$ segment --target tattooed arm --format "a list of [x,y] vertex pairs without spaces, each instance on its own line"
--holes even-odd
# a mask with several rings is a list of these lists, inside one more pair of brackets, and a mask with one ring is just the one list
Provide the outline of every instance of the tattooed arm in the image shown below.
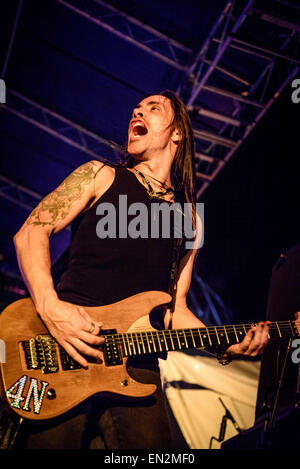
[[102,164],[96,161],[91,161],[79,167],[64,180],[61,185],[43,199],[26,220],[25,224],[42,227],[46,230],[49,235],[59,231],[68,225],[80,211],[82,211],[92,198],[95,197],[95,177]]
[[52,192],[43,199],[30,215],[14,238],[18,261],[21,273],[33,299],[37,311],[51,333],[73,358],[83,366],[87,366],[87,362],[79,352],[96,357],[100,354],[87,344],[100,345],[103,340],[96,336],[99,332],[98,324],[92,334],[87,332],[91,324],[90,318],[84,309],[58,299],[51,275],[51,265],[49,243],[50,234],[56,233],[64,228],[96,198],[108,188],[113,179],[113,169],[95,161],[91,161],[79,167],[73,172]]

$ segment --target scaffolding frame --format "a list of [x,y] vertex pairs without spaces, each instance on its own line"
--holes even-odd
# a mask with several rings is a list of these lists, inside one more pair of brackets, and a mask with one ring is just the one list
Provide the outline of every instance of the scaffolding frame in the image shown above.
[[149,26],[111,5],[101,0],[83,0],[81,9],[73,0],[55,0],[61,5],[78,15],[106,30],[125,41],[135,46],[154,57],[181,71],[188,69],[188,63],[191,59],[193,52],[191,49],[178,42],[157,30]]
[[111,140],[106,139],[76,123],[56,112],[55,112],[33,100],[11,89],[7,89],[7,104],[4,108],[6,111],[61,140],[72,147],[83,152],[91,158],[101,161],[106,161],[102,154],[103,147],[110,150],[112,158],[117,157],[124,153],[122,146]]
[[40,194],[0,174],[0,197],[1,197],[28,211],[32,211],[33,209],[42,198]]
[[[229,0],[213,26],[206,40],[196,56],[192,66],[185,74],[176,91],[185,102],[190,113],[196,142],[202,142],[202,149],[196,152],[197,166],[197,196],[198,200],[255,127],[284,89],[293,79],[299,71],[300,61],[297,55],[300,41],[298,36],[293,55],[284,53],[285,48],[300,30],[297,24],[282,20],[253,7],[255,0],[244,1],[243,8],[239,15],[234,14],[236,5],[241,6],[241,2]],[[278,51],[241,39],[238,35],[249,17],[254,14],[262,21],[273,27],[284,28],[290,31],[286,35]],[[231,55],[233,51],[238,51],[248,57],[255,57],[264,62],[264,68],[254,72],[256,78],[253,83],[247,78],[239,76],[237,72],[222,65],[222,60],[226,54],[227,62]],[[209,110],[201,101],[204,93],[209,93],[228,99],[229,107],[233,111],[226,115],[214,108],[214,99]],[[211,122],[224,124],[217,132],[208,131],[203,122],[199,125],[195,116],[200,116],[209,118]],[[232,90],[222,89],[209,83],[210,80],[223,75],[230,83]],[[251,118],[242,123],[238,117],[251,107]],[[281,79],[274,80],[274,76],[280,59]],[[234,90],[236,85],[244,85],[246,92],[238,93]],[[208,146],[204,148],[203,142],[210,142]],[[255,94],[259,96],[254,98]]]

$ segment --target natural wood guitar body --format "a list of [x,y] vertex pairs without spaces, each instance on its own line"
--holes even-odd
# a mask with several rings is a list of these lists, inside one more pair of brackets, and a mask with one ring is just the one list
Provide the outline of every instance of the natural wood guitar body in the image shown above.
[[[123,357],[123,363],[119,365],[107,366],[103,363],[90,363],[87,370],[82,368],[65,371],[61,369],[61,363],[59,358],[59,371],[52,373],[44,373],[39,369],[28,369],[22,343],[41,334],[50,334],[37,315],[32,299],[28,298],[17,301],[6,308],[0,315],[0,338],[5,342],[6,352],[5,363],[0,363],[1,377],[1,400],[21,417],[38,420],[52,418],[64,413],[86,399],[95,394],[111,395],[123,398],[142,398],[153,394],[156,389],[155,385],[136,382],[128,373],[126,365],[128,359]],[[116,303],[106,306],[85,308],[95,322],[102,322],[102,329],[117,329],[117,333],[153,330],[149,319],[149,314],[153,309],[170,301],[170,296],[163,292],[152,291],[138,294]],[[7,396],[8,389],[11,395],[17,398]],[[41,397],[43,385],[45,389]],[[16,383],[15,388],[11,387]],[[32,389],[30,395],[30,385]],[[39,394],[35,394],[37,389]],[[18,391],[20,395],[18,401]]]
[[[127,372],[127,357],[144,356],[148,354],[170,351],[221,346],[241,342],[253,324],[225,325],[182,329],[158,330],[152,327],[150,318],[155,318],[155,312],[162,309],[172,299],[166,292],[150,291],[135,295],[119,302],[110,305],[86,309],[94,321],[102,323],[102,332],[105,340],[102,348],[104,360],[102,363],[89,363],[88,369],[80,368],[53,339],[37,315],[31,299],[19,300],[8,307],[0,314],[0,332],[1,344],[6,346],[6,359],[0,363],[0,382],[1,398],[8,409],[25,418],[38,420],[52,418],[66,412],[94,394],[107,395],[125,399],[134,399],[146,397],[154,393],[156,389],[155,385],[136,382]],[[300,337],[300,320],[272,322],[269,331],[269,338],[278,339],[285,337]]]

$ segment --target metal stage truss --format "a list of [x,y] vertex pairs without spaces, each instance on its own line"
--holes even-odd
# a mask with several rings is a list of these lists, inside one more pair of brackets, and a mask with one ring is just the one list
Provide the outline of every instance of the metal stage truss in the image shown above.
[[[197,198],[199,199],[205,190],[245,140],[285,87],[290,83],[297,73],[300,65],[299,50],[299,24],[283,20],[258,8],[262,3],[251,0],[246,2],[238,1],[229,1],[216,22],[185,76],[176,90],[185,102],[191,115],[197,147],[197,173],[198,183]],[[291,2],[284,2],[284,6],[289,10],[298,8]]]
[[[126,41],[161,59],[170,65],[184,70],[184,75],[176,90],[186,104],[190,114],[196,141],[197,175],[198,183],[197,198],[199,199],[205,190],[245,140],[282,91],[292,80],[299,70],[299,36],[300,28],[298,24],[283,20],[256,8],[256,0],[242,1],[229,0],[197,55],[188,48],[101,0],[70,1],[55,0],[65,7],[104,28]],[[121,146],[100,136],[54,112],[16,91],[8,90],[7,105],[3,108],[62,140],[87,154],[92,158],[103,159],[103,153],[108,154],[108,159],[113,160],[123,152]],[[280,37],[276,48],[263,47],[266,38]],[[298,9],[295,3],[274,0],[289,9]],[[248,39],[255,31],[256,41]],[[19,20],[20,7],[16,15]]]

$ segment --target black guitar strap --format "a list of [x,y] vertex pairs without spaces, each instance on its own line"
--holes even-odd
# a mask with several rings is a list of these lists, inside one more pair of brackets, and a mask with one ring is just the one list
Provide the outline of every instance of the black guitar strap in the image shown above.
[[168,308],[170,312],[170,318],[168,326],[168,330],[172,328],[172,322],[175,305],[176,296],[177,288],[177,276],[179,265],[179,259],[180,249],[183,241],[182,237],[178,238],[174,237],[173,250],[172,262],[170,280],[170,284],[168,293],[171,295],[172,299],[169,304]]

